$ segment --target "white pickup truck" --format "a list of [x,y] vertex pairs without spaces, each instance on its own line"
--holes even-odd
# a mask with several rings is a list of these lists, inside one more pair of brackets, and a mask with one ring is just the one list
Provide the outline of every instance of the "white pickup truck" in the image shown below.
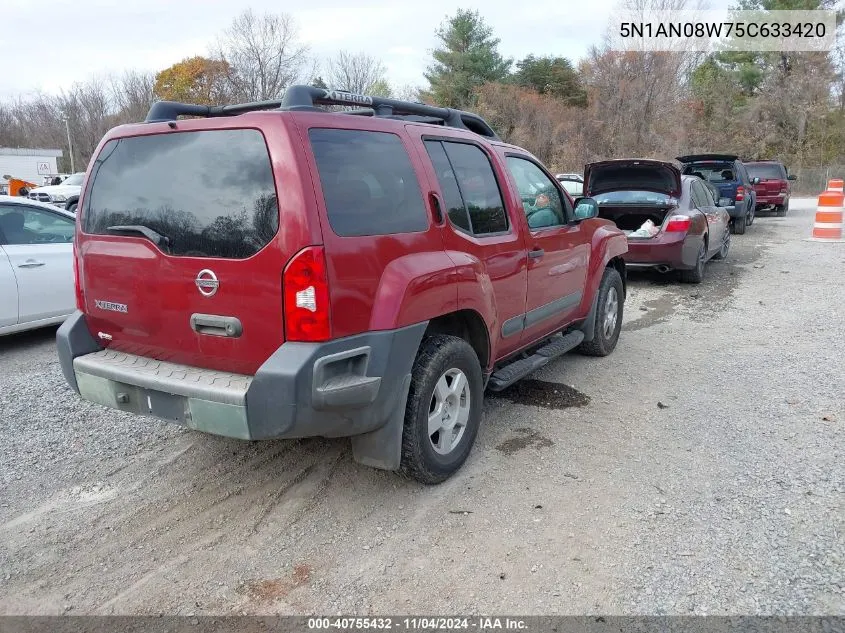
[[75,213],[76,209],[77,201],[79,197],[85,173],[83,172],[73,174],[68,177],[59,185],[52,185],[37,187],[31,190],[28,195],[30,199],[48,203]]

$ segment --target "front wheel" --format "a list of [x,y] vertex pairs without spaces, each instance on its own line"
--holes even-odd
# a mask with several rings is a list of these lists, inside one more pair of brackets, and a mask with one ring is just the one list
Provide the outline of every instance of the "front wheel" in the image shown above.
[[756,210],[755,206],[752,206],[750,211],[747,217],[747,226],[751,226],[753,224],[756,214]]
[[74,201],[66,206],[66,210],[72,213],[76,213],[78,204],[76,201]]
[[467,458],[474,443],[481,420],[483,392],[483,379],[479,361],[473,348],[461,338],[445,335],[435,335],[425,338],[414,363],[404,422],[400,471],[424,484],[436,484],[445,481],[461,467]]
[[581,344],[577,350],[583,354],[591,356],[607,356],[615,349],[620,334],[624,309],[624,289],[621,276],[614,267],[606,267],[597,293],[597,309],[592,340]]

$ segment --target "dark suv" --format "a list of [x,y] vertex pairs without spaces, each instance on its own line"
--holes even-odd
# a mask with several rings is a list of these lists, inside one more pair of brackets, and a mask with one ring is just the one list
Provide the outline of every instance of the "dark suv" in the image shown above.
[[[354,458],[365,465],[404,472],[428,484],[442,481],[459,468],[471,450],[480,423],[484,389],[501,390],[573,348],[599,357],[611,353],[618,341],[625,297],[627,240],[589,198],[575,203],[546,168],[526,150],[503,143],[481,117],[467,112],[294,85],[280,102],[211,107],[165,102],[154,103],[145,122],[111,129],[96,148],[80,199],[75,240],[76,311],[57,332],[59,356],[66,380],[82,397],[109,407],[162,419],[205,432],[247,440],[271,438],[351,437]],[[327,112],[323,106],[360,106],[343,112]]]
[[745,163],[750,176],[758,181],[754,186],[756,197],[756,210],[775,211],[778,216],[785,216],[789,208],[789,201],[791,190],[790,182],[796,180],[796,176],[788,174],[786,168],[780,161],[772,160],[761,160]]
[[719,191],[721,198],[728,198],[731,204],[725,207],[731,218],[731,230],[737,234],[744,234],[747,226],[751,226],[755,218],[756,204],[756,193],[753,186],[759,182],[749,174],[746,167],[737,155],[729,154],[699,154],[676,157],[682,165],[682,174],[697,176],[714,185]]

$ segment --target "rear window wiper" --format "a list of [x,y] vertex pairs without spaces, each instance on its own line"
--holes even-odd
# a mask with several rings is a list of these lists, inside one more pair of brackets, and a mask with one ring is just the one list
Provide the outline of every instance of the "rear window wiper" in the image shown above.
[[117,225],[107,227],[107,231],[118,233],[136,233],[142,235],[159,247],[165,249],[169,249],[170,239],[148,227],[143,225]]

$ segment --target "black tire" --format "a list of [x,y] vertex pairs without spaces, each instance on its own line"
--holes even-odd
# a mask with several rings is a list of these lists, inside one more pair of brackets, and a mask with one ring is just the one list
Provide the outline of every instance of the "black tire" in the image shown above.
[[756,209],[753,205],[747,217],[747,226],[749,226],[750,227],[753,223],[756,216]]
[[746,231],[746,217],[742,216],[734,219],[732,223],[732,231],[734,234],[743,235]]
[[[423,340],[414,363],[404,422],[400,471],[405,475],[425,484],[436,484],[445,481],[461,467],[467,458],[475,441],[482,414],[483,386],[482,372],[478,358],[472,347],[461,338],[445,335],[434,335]],[[466,377],[469,414],[462,432],[457,439],[457,443],[445,455],[436,451],[432,437],[429,433],[429,417],[436,399],[435,388],[440,380],[457,369]]]
[[724,234],[722,245],[720,249],[713,257],[713,259],[718,260],[722,260],[726,258],[728,254],[730,247],[731,237],[730,239],[731,232],[726,230]]
[[784,217],[789,209],[789,200],[787,200],[784,205],[778,205],[776,208],[776,213],[778,217]]
[[78,204],[77,201],[73,201],[66,206],[66,210],[72,213],[75,213],[77,209]]
[[[594,326],[593,339],[578,346],[578,351],[585,355],[603,357],[612,353],[617,344],[621,329],[624,311],[624,287],[620,273],[614,267],[606,267],[597,293],[597,311]],[[613,303],[612,296],[615,291],[616,317],[608,333],[607,329],[610,324],[608,319],[609,309]]]
[[698,284],[703,280],[707,249],[705,243],[701,243],[695,269],[685,270],[680,271],[680,278],[683,283],[693,283]]

